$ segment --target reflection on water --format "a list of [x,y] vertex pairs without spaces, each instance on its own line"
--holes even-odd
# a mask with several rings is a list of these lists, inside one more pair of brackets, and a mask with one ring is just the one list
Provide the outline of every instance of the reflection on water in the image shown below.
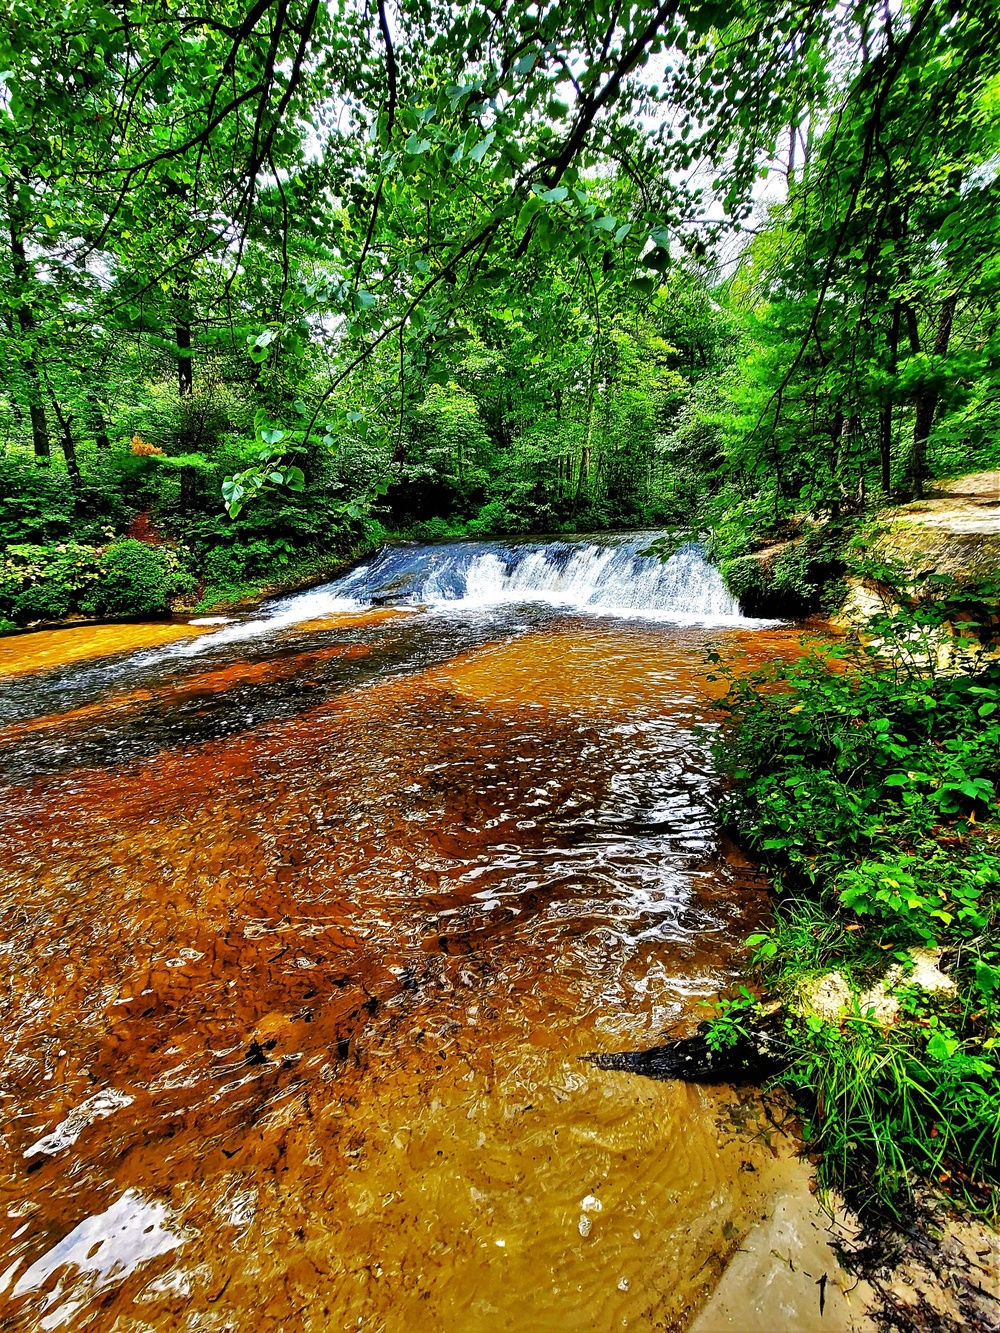
[[[12,1290],[13,1298],[47,1289],[37,1307],[48,1312],[37,1321],[42,1329],[53,1329],[65,1324],[91,1300],[112,1284],[120,1283],[143,1263],[174,1250],[183,1243],[183,1239],[165,1225],[169,1212],[163,1203],[146,1201],[137,1191],[129,1189],[102,1214],[86,1218],[19,1276]],[[66,1280],[74,1293],[73,1298],[62,1300]],[[62,1274],[53,1286],[49,1280],[54,1274]]]
[[698,1001],[723,986],[740,961],[733,951],[766,907],[762,885],[715,849],[707,740],[691,728],[706,712],[700,663],[710,640],[732,657],[780,650],[784,631],[687,629],[511,607],[494,613],[351,614],[284,624],[251,639],[201,640],[195,656],[164,647],[13,677],[4,686],[0,887],[8,981],[3,1010],[4,1164],[0,1213],[9,1329],[274,1329],[553,1333],[678,1327],[753,1220],[772,1156],[752,1094],[645,1082],[580,1062],[583,1052],[649,1043],[670,1026],[699,1021]]

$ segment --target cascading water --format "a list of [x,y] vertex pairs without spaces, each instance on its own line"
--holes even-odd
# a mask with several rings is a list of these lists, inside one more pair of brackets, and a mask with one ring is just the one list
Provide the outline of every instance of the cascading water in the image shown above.
[[420,548],[392,547],[383,549],[376,559],[325,589],[332,596],[351,599],[357,604],[385,603],[475,607],[530,602],[631,616],[638,615],[684,623],[740,623],[742,619],[737,600],[727,592],[717,569],[708,563],[699,544],[687,543],[665,561],[647,551],[658,534],[641,534],[616,540],[588,541],[458,543]]
[[645,533],[592,539],[459,542],[439,545],[383,547],[372,559],[330,584],[266,604],[262,616],[227,628],[176,651],[195,654],[216,643],[247,638],[325,615],[352,612],[375,606],[392,606],[468,610],[535,603],[566,610],[695,626],[754,626],[763,623],[743,617],[737,600],[727,591],[717,568],[709,563],[700,544],[687,542],[666,560],[647,552],[660,533]]
[[700,1002],[732,984],[767,905],[763,886],[716,846],[706,653],[748,666],[783,649],[787,634],[745,619],[696,544],[663,561],[646,553],[656,533],[623,536],[387,547],[334,583],[273,601],[226,623],[84,626],[16,637],[0,660],[0,943],[10,979],[0,1022],[0,1070],[8,1131],[0,1148],[0,1292],[10,1333],[233,1328],[292,1333],[362,1328],[389,1333],[554,1333],[683,1327],[740,1237],[761,1217],[775,1159],[743,1093],[648,1082],[580,1060],[586,1053],[641,1049],[703,1018]]

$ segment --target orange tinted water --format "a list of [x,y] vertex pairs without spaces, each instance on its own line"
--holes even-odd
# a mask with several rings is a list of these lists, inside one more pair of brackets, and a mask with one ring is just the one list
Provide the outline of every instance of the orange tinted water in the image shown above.
[[708,714],[702,657],[709,640],[733,658],[766,656],[788,643],[784,632],[694,630],[510,613],[486,626],[413,617],[299,626],[249,648],[236,642],[214,656],[125,659],[103,675],[59,676],[9,698],[0,847],[6,987],[2,1020],[4,1113],[0,1280],[10,1329],[163,1329],[557,1331],[680,1328],[756,1215],[772,1155],[758,1102],[750,1093],[647,1082],[580,1062],[582,1053],[651,1045],[665,1030],[699,1021],[698,1001],[725,985],[740,966],[739,942],[767,908],[763,886],[716,849],[708,742],[692,728]]

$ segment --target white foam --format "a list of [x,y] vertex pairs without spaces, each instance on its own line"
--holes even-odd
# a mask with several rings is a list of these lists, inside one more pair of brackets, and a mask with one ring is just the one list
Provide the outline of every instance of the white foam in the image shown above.
[[685,546],[666,561],[640,553],[649,540],[615,545],[584,543],[567,551],[564,544],[496,551],[488,549],[444,548],[426,578],[414,581],[413,596],[422,603],[438,608],[484,609],[505,604],[540,603],[587,613],[664,621],[681,625],[757,625],[742,615],[738,601],[726,589],[719,572],[696,545]]
[[327,589],[319,589],[290,597],[268,605],[263,616],[246,621],[231,624],[226,628],[174,647],[174,654],[182,656],[192,656],[226,643],[253,639],[308,620],[357,611],[362,605],[355,599],[332,595]]

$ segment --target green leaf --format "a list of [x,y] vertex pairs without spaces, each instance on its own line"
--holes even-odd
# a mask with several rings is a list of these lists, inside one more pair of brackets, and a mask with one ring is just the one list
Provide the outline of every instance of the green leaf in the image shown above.
[[468,154],[469,159],[477,163],[481,162],[496,138],[496,131],[491,131],[470,150]]
[[530,196],[523,205],[518,215],[514,230],[515,237],[522,236],[532,219],[541,207],[541,202],[537,196]]

